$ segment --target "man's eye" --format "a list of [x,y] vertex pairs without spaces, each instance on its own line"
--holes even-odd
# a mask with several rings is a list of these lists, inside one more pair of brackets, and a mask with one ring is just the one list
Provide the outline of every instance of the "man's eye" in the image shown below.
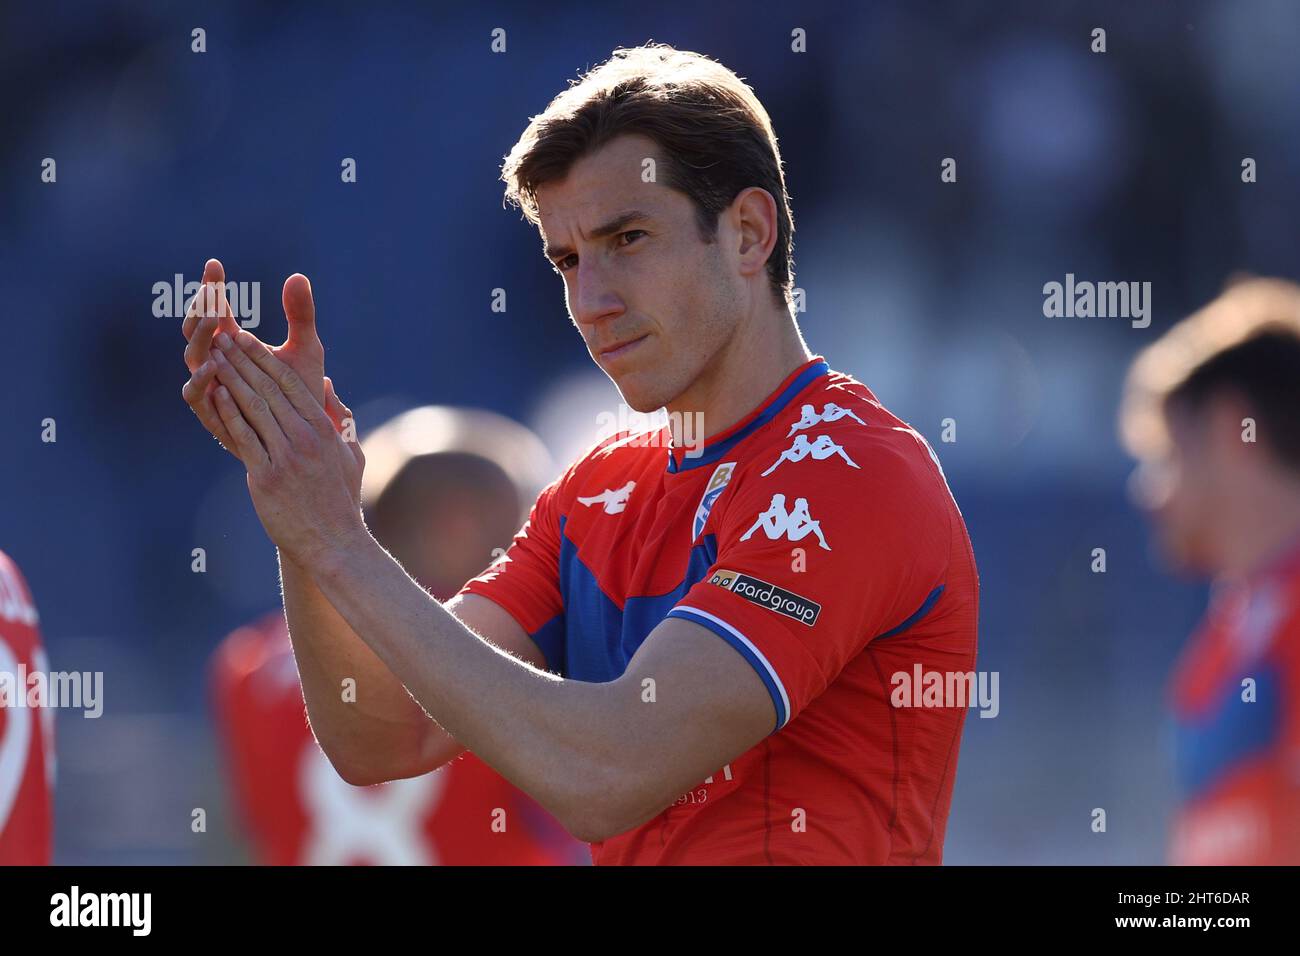
[[[623,246],[629,245],[634,241],[647,234],[644,230],[629,230],[617,235],[618,245]],[[562,273],[569,271],[575,263],[571,263],[570,260],[576,260],[576,256],[569,255],[553,264],[556,271]]]

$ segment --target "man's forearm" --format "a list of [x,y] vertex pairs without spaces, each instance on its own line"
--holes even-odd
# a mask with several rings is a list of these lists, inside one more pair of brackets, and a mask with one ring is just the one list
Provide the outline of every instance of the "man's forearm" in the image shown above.
[[449,733],[487,763],[546,807],[575,833],[584,828],[585,802],[591,793],[611,792],[625,781],[616,779],[626,761],[630,730],[622,724],[614,686],[566,680],[537,669],[482,640],[436,602],[363,530],[313,570],[323,593],[351,627]]
[[[464,749],[430,719],[393,674],[337,612],[306,570],[281,553],[280,562],[285,612],[311,724],[318,739],[346,778],[363,784],[426,771]],[[354,680],[354,693],[345,693],[344,680]]]

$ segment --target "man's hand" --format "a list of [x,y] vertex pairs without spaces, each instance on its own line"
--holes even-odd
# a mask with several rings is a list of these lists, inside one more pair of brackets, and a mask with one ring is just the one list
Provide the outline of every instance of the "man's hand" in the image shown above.
[[[235,453],[232,440],[213,404],[213,397],[217,384],[215,363],[211,361],[213,337],[220,331],[233,338],[241,330],[225,296],[223,266],[217,259],[209,259],[205,265],[201,289],[189,305],[181,328],[187,342],[184,354],[186,364],[192,374],[182,391],[183,397],[199,419],[227,450]],[[333,395],[332,386],[324,375],[324,350],[316,329],[313,298],[310,283],[304,275],[296,274],[288,278],[283,287],[282,302],[288,323],[288,339],[279,347],[268,347],[271,354],[298,374],[317,402],[324,407],[337,428],[341,430],[344,409]]]
[[369,536],[360,515],[359,496],[365,456],[356,440],[347,441],[300,375],[246,330],[239,330],[233,339],[224,331],[217,333],[209,360],[214,364],[218,384],[213,394],[216,411],[231,442],[230,447],[246,466],[250,493],[256,510],[271,540],[295,562],[307,569],[351,536]]
[[[431,771],[464,750],[462,746],[431,720],[402,684],[351,629],[316,585],[309,568],[312,549],[290,533],[299,515],[291,509],[305,506],[313,529],[327,526],[322,516],[332,516],[336,526],[360,525],[361,454],[351,413],[339,400],[328,377],[323,376],[324,351],[316,332],[311,286],[303,275],[293,275],[284,284],[283,303],[288,322],[288,340],[277,348],[268,348],[239,327],[224,297],[224,272],[219,261],[209,260],[203,272],[204,294],[191,304],[181,329],[188,343],[184,358],[193,375],[183,390],[183,397],[208,430],[236,456],[250,455],[254,447],[279,469],[271,480],[289,483],[282,464],[255,433],[242,447],[236,438],[249,437],[237,429],[233,436],[217,408],[217,388],[225,389],[220,399],[229,419],[258,422],[258,415],[239,412],[231,394],[249,397],[237,384],[235,393],[219,381],[214,334],[246,339],[254,353],[273,358],[295,375],[309,414],[323,403],[333,427],[327,434],[307,433],[319,452],[339,440],[337,431],[352,440],[344,459],[328,458],[329,464],[341,466],[350,499],[326,493],[339,487],[340,480],[326,469],[326,478],[309,485],[313,498],[287,502],[262,490],[263,469],[250,470],[248,484],[262,521],[276,544],[286,544],[279,554],[285,614],[313,732],[345,778],[367,783]],[[506,613],[480,597],[477,607],[460,610],[480,628],[493,627],[500,644],[542,665],[545,660],[526,634],[510,632],[498,619]],[[345,677],[368,689],[360,705],[341,701],[336,688]],[[286,414],[290,432],[298,435],[307,419],[294,408],[298,421]],[[273,403],[259,397],[257,408],[270,413]],[[274,407],[280,409],[286,390],[280,388]]]

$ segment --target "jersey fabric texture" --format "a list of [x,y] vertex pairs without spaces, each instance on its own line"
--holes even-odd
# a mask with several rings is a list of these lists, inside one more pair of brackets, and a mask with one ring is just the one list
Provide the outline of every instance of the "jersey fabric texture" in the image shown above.
[[542,492],[506,555],[461,590],[496,601],[531,635],[552,670],[570,679],[595,682],[616,680],[654,627],[669,617],[691,621],[732,646],[754,669],[772,697],[773,734],[693,788],[644,825],[591,846],[597,864],[939,864],[966,708],[959,706],[893,706],[892,691],[916,675],[972,673],[976,654],[978,579],[969,537],[935,455],[923,438],[884,408],[867,387],[815,357],[795,370],[750,415],[696,447],[671,447],[670,432],[615,435],[597,445]]
[[1300,541],[1271,563],[1243,580],[1217,585],[1205,618],[1180,658],[1170,686],[1175,762],[1182,797],[1171,831],[1170,863],[1200,865],[1300,865]]
[[480,760],[468,754],[431,773],[374,787],[353,787],[341,779],[315,741],[307,721],[297,670],[283,613],[275,612],[230,634],[219,647],[211,663],[210,684],[234,802],[258,863],[275,865],[556,865],[580,863],[583,849],[548,813]]
[[28,587],[16,564],[0,551],[0,865],[47,865],[52,863],[54,759],[54,713],[50,706],[28,706],[46,704],[32,689],[37,686],[31,678],[38,673],[48,678],[49,668],[38,627],[38,615]]

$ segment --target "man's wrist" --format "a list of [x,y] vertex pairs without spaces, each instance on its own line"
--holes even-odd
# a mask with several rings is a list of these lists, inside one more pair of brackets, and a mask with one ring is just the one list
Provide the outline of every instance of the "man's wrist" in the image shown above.
[[367,550],[378,546],[358,514],[358,521],[342,532],[327,539],[324,544],[302,559],[290,558],[309,572],[322,587],[328,583],[333,583],[349,576]]

